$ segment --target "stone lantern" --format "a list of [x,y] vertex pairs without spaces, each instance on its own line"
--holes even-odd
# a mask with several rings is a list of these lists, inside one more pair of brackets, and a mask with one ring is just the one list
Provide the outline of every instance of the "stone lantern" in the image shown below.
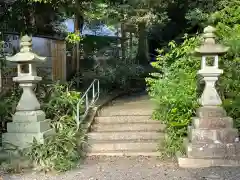
[[7,124],[7,133],[3,134],[3,146],[7,147],[11,144],[21,149],[27,148],[32,143],[34,138],[41,143],[43,143],[45,137],[54,133],[53,129],[50,128],[50,120],[45,118],[45,114],[40,108],[40,104],[36,97],[33,89],[38,82],[42,80],[42,77],[37,76],[36,63],[45,61],[45,58],[37,55],[32,52],[32,39],[27,36],[23,36],[20,43],[21,48],[19,53],[11,57],[7,57],[7,60],[11,62],[17,63],[18,76],[13,78],[13,81],[18,82],[20,87],[23,89],[23,92],[16,108],[16,112],[13,116],[13,122]]
[[222,102],[215,87],[215,84],[223,70],[219,69],[218,64],[219,56],[227,52],[228,48],[216,43],[215,40],[215,28],[209,26],[204,29],[204,41],[201,47],[195,49],[195,52],[202,57],[201,64],[201,68],[197,73],[202,76],[205,83],[205,87],[200,100],[201,107],[197,109],[196,113],[197,117],[192,118],[192,124],[189,128],[188,133],[188,138],[184,144],[186,147],[186,157],[178,156],[178,162],[180,167],[191,168],[197,168],[215,166],[236,166],[240,165],[240,145],[238,136],[238,130],[233,128],[233,119],[227,116],[226,112],[222,106],[221,108]]

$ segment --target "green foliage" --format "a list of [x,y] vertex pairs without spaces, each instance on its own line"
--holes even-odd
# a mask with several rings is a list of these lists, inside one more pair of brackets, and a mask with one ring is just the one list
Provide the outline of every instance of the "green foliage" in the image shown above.
[[100,87],[106,90],[110,91],[114,89],[129,89],[136,85],[141,81],[142,77],[142,76],[145,71],[144,67],[137,64],[125,62],[124,62],[119,59],[111,58],[105,61],[98,64],[93,68],[85,71],[83,72],[82,77],[83,84],[89,84],[92,80],[96,78],[99,79],[101,84]]
[[31,158],[30,159],[34,162],[37,169],[48,171],[50,170],[65,171],[70,169],[75,166],[81,156],[78,145],[81,145],[82,142],[84,144],[85,136],[82,132],[78,130],[77,124],[75,119],[76,109],[76,105],[80,97],[80,93],[70,90],[70,86],[67,84],[60,84],[58,83],[50,86],[44,98],[44,102],[42,103],[43,109],[46,113],[47,118],[51,118],[52,122],[51,121],[52,128],[54,128],[57,133],[53,136],[48,136],[44,144],[41,144],[36,141],[34,141],[30,149],[26,149],[26,156]]
[[[2,124],[6,124],[8,122],[12,121],[12,116],[15,111],[15,109],[17,105],[19,99],[22,91],[18,88],[13,88],[13,89],[9,91],[6,94],[2,95],[1,93],[0,108],[0,116]],[[1,132],[6,132],[6,127],[2,127],[5,129],[1,129]]]
[[[163,50],[159,51],[158,61],[151,64],[160,72],[157,73],[153,73],[151,78],[147,78],[148,89],[150,95],[157,104],[157,108],[154,113],[154,118],[162,122],[167,125],[167,137],[164,144],[164,155],[170,156],[174,156],[177,151],[185,152],[182,146],[183,140],[187,133],[187,127],[190,123],[191,119],[195,114],[195,111],[198,106],[197,100],[202,89],[200,82],[198,82],[197,71],[200,67],[200,59],[194,57],[191,53],[198,44],[199,46],[200,38],[198,36],[191,38],[187,38],[181,45],[177,45],[173,42],[169,43],[169,47],[166,54]],[[240,26],[236,23],[240,16],[238,4],[228,2],[222,9],[211,14],[209,16],[213,24],[215,24],[217,29],[217,34],[221,43],[231,47],[225,56],[221,58],[220,66],[224,71],[224,73],[219,80],[217,88],[223,100],[223,105],[227,111],[229,116],[233,117],[235,121],[235,125],[238,129],[240,126],[240,108],[239,104],[240,96],[240,60],[239,56],[240,40]]]
[[65,39],[66,41],[72,44],[75,44],[80,42],[81,38],[79,34],[73,33],[68,33],[67,37]]
[[197,100],[196,71],[199,67],[199,59],[191,57],[190,53],[191,53],[198,43],[198,38],[187,38],[182,45],[178,45],[173,42],[169,42],[169,51],[165,53],[163,49],[159,51],[160,55],[158,57],[156,62],[152,63],[152,66],[162,72],[159,73],[151,73],[152,77],[146,79],[148,87],[149,94],[157,104],[157,108],[153,114],[153,118],[159,120],[163,123],[167,125],[167,133],[168,135],[164,144],[165,150],[165,155],[172,156],[177,150],[183,151],[182,146],[181,147],[183,138],[186,134],[187,127],[190,121],[192,116],[195,112],[195,109],[198,105]]
[[61,84],[58,82],[49,86],[49,85],[43,89],[45,87],[39,87],[38,91],[41,92],[41,90],[46,91],[44,96],[39,98],[42,102],[42,107],[45,112],[47,117],[54,120],[54,117],[59,118],[60,116],[67,115],[73,115],[75,114],[71,114],[76,112],[76,103],[77,105],[79,98],[80,100],[80,93],[75,91],[71,91],[71,84]]
[[[50,136],[46,139],[44,144],[40,144],[35,140],[32,145],[30,149],[27,150],[25,155],[32,160],[35,164],[35,168],[38,170],[51,171],[51,170],[64,171],[68,170],[74,167],[78,162],[80,155],[78,151],[78,147],[77,147],[79,139],[83,138],[83,134],[77,133],[76,128],[75,117],[67,115],[59,118],[53,125],[53,127],[56,131],[56,135]],[[84,141],[84,139],[81,140]]]
[[238,0],[224,1],[223,0],[219,2],[220,10],[215,12],[210,16],[211,18],[210,20],[213,22],[220,23],[224,23],[226,25],[231,26],[235,24],[239,24],[240,20],[239,21],[240,11],[240,6],[239,8],[240,2]]

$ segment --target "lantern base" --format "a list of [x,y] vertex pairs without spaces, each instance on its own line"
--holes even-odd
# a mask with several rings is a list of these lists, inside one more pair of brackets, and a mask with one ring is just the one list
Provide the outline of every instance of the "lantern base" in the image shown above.
[[218,166],[225,167],[235,167],[240,166],[240,155],[237,160],[236,158],[230,159],[217,159],[211,158],[207,159],[197,158],[179,157],[178,160],[179,167],[184,168],[198,168],[215,167],[220,167]]
[[13,122],[8,123],[7,126],[7,133],[2,134],[3,146],[4,148],[9,149],[16,147],[20,149],[24,149],[29,147],[33,142],[34,138],[40,143],[44,143],[44,139],[49,136],[53,135],[55,133],[53,129],[51,129],[50,125],[50,121],[49,119],[45,119],[45,114],[43,111],[39,110],[37,111],[17,111],[13,116]]
[[15,149],[15,147],[16,147],[21,150],[24,149],[29,148],[33,142],[34,139],[38,142],[42,144],[43,144],[45,139],[50,136],[55,134],[53,133],[55,133],[53,129],[50,129],[44,132],[38,133],[27,133],[29,132],[21,133],[11,133],[9,132],[2,135],[3,143],[3,148],[6,149]]
[[240,166],[240,147],[238,131],[237,129],[233,128],[233,122],[232,118],[227,116],[225,111],[222,107],[214,106],[204,106],[197,109],[196,117],[193,118],[192,126],[189,126],[188,131],[188,138],[184,142],[184,146],[186,149],[186,157],[178,155],[178,162],[180,167],[189,168],[199,168],[215,166]]

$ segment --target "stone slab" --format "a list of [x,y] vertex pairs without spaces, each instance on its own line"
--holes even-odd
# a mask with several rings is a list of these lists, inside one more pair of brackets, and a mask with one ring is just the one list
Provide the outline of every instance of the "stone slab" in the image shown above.
[[32,121],[36,122],[43,121],[47,118],[46,117],[45,113],[41,110],[36,110],[38,111],[17,111],[13,116],[13,122],[34,122]]
[[88,144],[90,144],[89,149],[90,152],[99,152],[120,151],[139,151],[139,150],[147,152],[157,152],[158,147],[159,143],[155,141],[152,140],[150,141],[145,140],[141,141],[122,140],[121,140],[115,140],[111,141],[92,141]]
[[238,137],[238,130],[236,129],[231,128],[217,129],[196,129],[192,128],[190,133],[189,136],[190,141],[194,144],[199,143],[234,143]]
[[161,124],[156,121],[156,123],[130,123],[126,124],[120,123],[121,124],[116,123],[108,124],[96,124],[92,126],[92,131],[101,132],[111,132],[122,131],[120,132],[127,131],[159,131],[164,132],[164,131],[166,127],[165,125]]
[[153,112],[153,111],[154,110],[146,108],[149,106],[134,108],[136,107],[133,105],[129,107],[122,106],[120,110],[120,108],[111,108],[103,109],[99,112],[99,116],[104,116],[102,117],[107,116],[105,117],[114,116],[132,116],[130,115],[135,116],[151,116]]
[[197,117],[202,118],[209,119],[207,118],[218,117],[225,117],[227,116],[226,112],[222,107],[218,106],[206,106],[198,108],[196,113]]
[[48,119],[43,121],[23,122],[18,123],[14,122],[11,122],[7,124],[7,132],[10,133],[40,133],[46,131],[50,129],[50,120]]
[[232,128],[233,126],[233,119],[230,117],[219,117],[203,118],[193,117],[192,119],[192,123],[194,127],[194,128],[198,129],[196,128],[205,129],[211,129],[228,128]]
[[127,131],[121,132],[117,131],[115,132],[92,132],[88,133],[88,139],[89,141],[94,140],[131,140],[135,141],[146,140],[154,140],[158,141],[163,140],[165,136],[164,133],[153,131]]
[[127,156],[135,157],[135,156],[139,157],[137,156],[153,157],[160,157],[161,155],[161,153],[160,152],[156,152],[134,151],[111,151],[105,152],[99,151],[101,152],[90,152],[86,155],[90,157],[93,156],[111,156],[116,157],[116,156],[120,157]]
[[45,138],[49,136],[54,135],[55,133],[53,129],[50,129],[46,131],[41,133],[5,133],[2,135],[3,147],[8,149],[9,148],[18,147],[19,149],[23,149],[29,147],[32,142],[33,142],[34,138],[41,143],[43,143]]
[[178,163],[179,167],[184,168],[199,168],[214,167],[218,167],[220,166],[225,167],[229,167],[240,166],[240,157],[237,159],[214,159],[208,158],[210,159],[195,158],[179,157],[178,159]]
[[203,144],[205,143],[194,144],[194,145],[190,143],[187,146],[187,156],[190,158],[217,158],[232,159],[238,157],[240,157],[240,143],[220,144],[222,143],[212,144]]

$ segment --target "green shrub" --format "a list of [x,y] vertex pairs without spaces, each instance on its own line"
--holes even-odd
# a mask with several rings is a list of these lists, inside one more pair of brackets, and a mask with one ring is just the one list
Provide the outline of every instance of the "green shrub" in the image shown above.
[[178,46],[173,42],[169,43],[169,51],[163,55],[163,50],[159,51],[160,54],[157,59],[157,62],[152,63],[152,66],[157,69],[161,73],[151,73],[152,77],[146,79],[149,93],[155,102],[157,106],[152,118],[159,120],[163,123],[167,125],[167,138],[165,139],[164,146],[165,151],[164,155],[171,156],[177,151],[183,151],[182,144],[183,139],[186,135],[187,130],[187,126],[189,125],[191,118],[195,111],[198,105],[197,100],[196,71],[200,65],[200,60],[191,56],[191,53],[196,46],[199,42],[199,38],[187,38],[182,45]]
[[75,117],[70,116],[66,115],[59,118],[59,120],[52,125],[57,130],[56,135],[47,137],[44,144],[40,144],[36,141],[34,141],[30,149],[27,150],[25,155],[32,160],[37,170],[52,171],[50,170],[64,171],[74,168],[80,158],[80,154],[78,151],[78,141],[82,139],[82,143],[84,140],[84,134],[76,132],[76,128]]
[[76,112],[76,106],[80,98],[80,93],[75,91],[71,91],[69,84],[61,84],[57,83],[49,86],[46,90],[45,95],[41,98],[43,110],[46,112],[46,117],[51,118],[52,122],[51,123],[53,129],[54,127],[56,134],[47,138],[44,144],[40,144],[36,141],[34,141],[31,147],[26,150],[25,155],[31,159],[35,165],[36,168],[41,170],[48,171],[52,170],[63,171],[69,170],[75,166],[81,156],[81,152],[79,152],[79,145],[85,142],[85,134],[82,133],[81,128],[79,131],[77,125],[75,118]]
[[82,83],[85,84],[90,84],[93,79],[99,79],[100,83],[100,88],[102,88],[105,90],[122,89],[128,89],[132,88],[135,84],[134,83],[139,82],[143,79],[143,83],[145,81],[142,77],[145,71],[144,67],[140,65],[132,63],[124,62],[121,60],[112,58],[96,65],[93,69],[89,69],[83,72],[82,77]]

